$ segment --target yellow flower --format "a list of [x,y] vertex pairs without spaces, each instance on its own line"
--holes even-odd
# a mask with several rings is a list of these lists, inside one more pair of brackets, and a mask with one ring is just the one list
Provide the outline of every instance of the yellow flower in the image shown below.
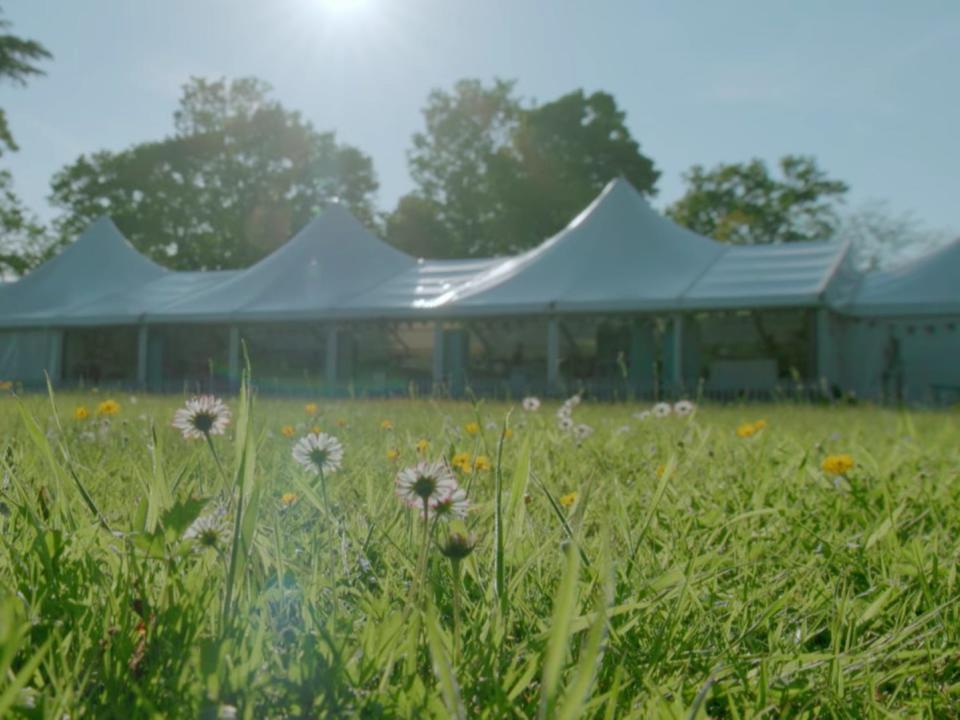
[[0,381],[0,391],[7,391],[13,388],[13,382],[8,380]]
[[573,505],[576,501],[578,497],[578,493],[575,491],[568,494],[561,496],[559,500],[560,504],[564,507],[569,507]]
[[846,475],[850,470],[854,468],[855,463],[851,455],[847,454],[839,454],[837,455],[828,455],[823,461],[821,466],[824,471],[830,474],[838,476]]
[[472,466],[470,454],[465,452],[460,452],[453,455],[451,461],[451,465],[455,468],[467,473],[471,472]]
[[280,429],[283,436],[289,439],[294,437],[296,433],[294,426],[289,424],[284,426]]
[[100,402],[97,408],[97,415],[115,415],[119,413],[121,409],[119,403],[111,399]]
[[754,424],[754,426],[756,430],[760,430],[765,428],[767,424],[767,421],[763,419],[759,420],[757,420]]
[[381,430],[388,431],[394,429],[394,424],[390,419],[385,419],[381,421],[380,426]]
[[754,435],[758,430],[758,429],[754,423],[746,423],[739,426],[736,430],[736,435],[741,438],[748,438]]
[[422,438],[417,441],[415,446],[418,453],[424,454],[429,448],[430,442],[426,438]]
[[479,423],[473,421],[466,424],[465,427],[466,432],[471,435],[477,435],[480,431],[480,427]]
[[340,428],[345,428],[347,425],[347,420],[342,418],[338,418],[336,421],[336,425]]
[[397,460],[400,456],[400,451],[396,448],[391,448],[387,450],[386,456],[388,460],[393,461]]
[[305,404],[304,409],[307,414],[311,416],[316,415],[318,411],[318,405],[313,402]]
[[311,427],[311,433],[316,434],[320,434],[322,431],[320,426],[319,425],[315,425]]
[[666,469],[666,465],[660,464],[656,469],[656,476],[661,479],[664,474]]
[[478,455],[474,461],[474,467],[477,471],[481,472],[490,470],[492,466],[490,459],[485,455]]
[[81,405],[76,407],[73,414],[74,419],[79,421],[85,419],[89,416],[89,412],[86,406]]
[[514,431],[510,428],[506,428],[504,431],[504,439],[509,439],[513,437]]
[[283,505],[288,507],[294,503],[295,503],[298,498],[297,494],[290,492],[286,492],[281,497],[281,502]]

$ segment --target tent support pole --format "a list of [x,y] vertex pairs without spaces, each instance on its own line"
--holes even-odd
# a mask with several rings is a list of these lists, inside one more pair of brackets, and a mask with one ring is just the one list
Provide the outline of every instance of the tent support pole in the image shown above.
[[555,391],[559,390],[560,373],[560,329],[559,318],[553,316],[548,319],[547,330],[547,366],[546,370],[547,378],[547,386],[550,391]]
[[54,385],[59,384],[62,378],[62,368],[63,348],[64,332],[61,328],[52,331],[50,347],[50,355],[48,361],[47,371],[50,381]]
[[328,327],[326,335],[325,377],[325,381],[330,391],[335,387],[337,380],[338,341],[339,331],[337,326],[334,324]]
[[672,341],[673,345],[672,352],[672,367],[670,370],[674,392],[678,393],[682,391],[684,383],[683,374],[683,337],[684,327],[683,316],[678,314],[674,316],[672,320],[673,326]]
[[433,342],[433,363],[432,372],[434,389],[435,391],[441,387],[443,382],[444,368],[444,328],[442,322],[438,321],[434,323]]
[[137,351],[137,373],[136,378],[137,386],[141,391],[146,390],[148,367],[148,346],[149,334],[148,327],[144,324],[140,324],[138,328]]
[[240,334],[239,327],[235,325],[231,325],[229,329],[228,354],[228,379],[231,389],[235,388],[239,385],[240,375]]

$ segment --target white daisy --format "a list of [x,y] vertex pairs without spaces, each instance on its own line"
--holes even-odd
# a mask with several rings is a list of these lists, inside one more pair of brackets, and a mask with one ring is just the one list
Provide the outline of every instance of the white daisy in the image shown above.
[[200,439],[206,436],[223,434],[230,420],[230,411],[223,401],[211,395],[203,395],[194,397],[187,401],[185,407],[176,411],[172,424],[180,431],[185,439]]
[[[469,510],[469,503],[466,491],[457,486],[451,493],[437,501],[433,508],[433,513],[435,516],[445,520],[460,519],[465,518]],[[423,516],[423,509],[421,506],[421,516]]]
[[618,427],[615,432],[618,434],[625,434],[630,432],[631,431],[631,427],[627,425],[623,425]]
[[644,421],[648,420],[651,416],[651,412],[648,410],[644,410],[646,411],[641,411],[633,414],[633,418],[639,421]]
[[577,395],[572,396],[565,401],[565,404],[569,405],[572,408],[574,408],[580,404],[582,399],[580,395],[576,394]]
[[292,451],[292,455],[296,462],[306,469],[318,475],[331,473],[339,469],[342,463],[343,455],[343,446],[335,437],[326,433],[309,433],[295,444]]
[[568,405],[564,404],[556,412],[556,416],[558,420],[562,420],[565,418],[570,418],[572,414],[572,407]]
[[412,507],[420,508],[429,507],[435,507],[440,501],[453,494],[458,487],[455,476],[445,462],[441,461],[434,462],[422,461],[413,466],[403,469],[397,475],[395,480],[396,492],[399,498]]
[[660,402],[653,406],[652,413],[656,418],[660,419],[668,417],[672,413],[672,408],[670,404],[665,402]]
[[590,426],[582,423],[573,428],[573,434],[577,441],[582,441],[588,438],[594,433],[594,429]]
[[574,422],[572,418],[568,416],[565,416],[558,419],[558,426],[560,430],[564,431],[568,431],[572,430],[574,426]]
[[192,540],[197,542],[200,546],[207,548],[218,549],[225,547],[230,542],[230,527],[226,520],[226,509],[221,506],[208,513],[197,517],[183,534],[183,539],[188,541]]
[[684,417],[690,415],[695,409],[694,403],[688,400],[681,400],[674,404],[673,411],[677,416]]
[[522,406],[525,411],[531,412],[535,412],[539,410],[541,404],[540,400],[536,397],[532,396],[525,397],[522,402]]

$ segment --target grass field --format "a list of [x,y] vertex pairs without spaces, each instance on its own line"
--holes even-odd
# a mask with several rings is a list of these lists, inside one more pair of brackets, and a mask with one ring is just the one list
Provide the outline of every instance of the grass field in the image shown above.
[[[117,396],[118,414],[97,418],[104,394],[56,395],[57,421],[47,396],[0,397],[0,531],[0,716],[7,717],[484,717],[955,717],[960,699],[960,633],[957,576],[960,539],[960,414],[790,405],[698,408],[690,417],[634,419],[638,406],[581,403],[572,416],[596,431],[580,443],[557,426],[555,402],[532,412],[502,404],[419,400],[322,403],[311,417],[301,401],[227,398],[233,417],[227,433],[210,440],[184,440],[170,423],[182,399]],[[404,506],[394,492],[394,477],[404,466],[458,453],[471,455],[456,472],[472,508],[451,530],[475,534],[475,550],[456,564],[441,552],[451,527]],[[320,478],[300,467],[290,455],[294,442],[315,425],[339,438],[344,449],[343,467]],[[821,469],[826,456],[849,453],[856,465],[842,476]],[[767,426],[741,438],[736,429],[762,418]],[[78,405],[89,408],[89,418],[73,419]]]

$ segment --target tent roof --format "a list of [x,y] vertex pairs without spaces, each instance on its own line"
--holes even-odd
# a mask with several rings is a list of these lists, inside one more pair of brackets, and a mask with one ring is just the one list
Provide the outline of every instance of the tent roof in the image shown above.
[[839,305],[837,309],[857,315],[868,316],[887,316],[960,314],[960,238],[953,242],[920,258],[910,261],[890,270],[865,274],[851,302]]
[[849,252],[849,243],[829,242],[809,242],[774,245],[732,245],[725,248],[723,253],[684,294],[684,307],[700,309],[731,308],[792,307],[814,305],[818,303],[836,271]]
[[188,320],[210,321],[225,320],[292,319],[325,316],[350,298],[370,291],[416,265],[416,260],[390,246],[365,229],[345,208],[335,204],[327,209],[284,245],[263,260],[209,289],[189,296],[146,314],[147,319],[154,322]]
[[685,290],[724,253],[724,245],[680,227],[657,213],[627,181],[619,179],[610,183],[594,201],[562,231],[536,248],[520,256],[502,260],[466,283],[446,299],[451,312],[492,313],[595,310],[650,310],[676,308]]
[[138,289],[170,272],[136,251],[120,233],[109,218],[102,217],[86,228],[73,244],[17,282],[4,285],[0,290],[0,326],[46,326],[59,324],[64,315],[75,307],[112,293]]

